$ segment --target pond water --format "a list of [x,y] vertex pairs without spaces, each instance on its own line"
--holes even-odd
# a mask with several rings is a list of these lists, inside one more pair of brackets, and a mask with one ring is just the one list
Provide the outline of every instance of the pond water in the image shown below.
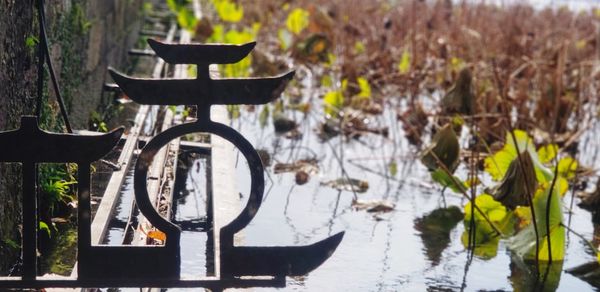
[[[461,210],[466,201],[458,194],[446,191],[443,200],[441,188],[433,184],[426,169],[418,160],[418,151],[406,141],[401,125],[396,121],[395,104],[389,104],[383,115],[372,119],[375,126],[389,126],[390,134],[388,138],[374,134],[366,134],[356,139],[335,137],[325,142],[318,140],[315,130],[323,116],[318,109],[306,115],[290,112],[293,118],[299,122],[302,139],[291,140],[276,134],[271,124],[261,129],[258,120],[260,106],[252,113],[243,112],[241,118],[232,123],[258,149],[264,149],[273,154],[273,161],[288,163],[307,158],[317,158],[319,171],[305,185],[296,185],[294,173],[273,174],[273,167],[267,167],[265,199],[261,208],[250,226],[243,230],[244,245],[252,246],[295,245],[309,244],[342,231],[346,232],[345,238],[331,258],[308,276],[289,280],[284,291],[530,291],[535,281],[528,270],[522,268],[518,261],[514,261],[505,241],[501,239],[496,256],[490,259],[473,258],[469,263],[469,256],[460,239],[465,229],[462,220],[448,232],[447,238],[425,234],[419,226],[423,217],[438,209],[457,205]],[[594,287],[562,270],[595,260],[595,255],[581,239],[569,233],[564,264],[553,265],[552,270],[558,273],[558,283],[548,282],[540,291],[594,291]],[[342,177],[342,164],[349,177],[367,181],[370,189],[356,196],[361,200],[382,200],[395,204],[393,212],[379,214],[354,210],[352,206],[353,192],[336,190],[321,183]],[[583,165],[597,165],[595,152],[600,144],[597,124],[581,140]],[[574,206],[570,226],[590,241],[593,237],[593,226],[590,213]],[[247,165],[238,153],[237,181],[240,192],[245,199],[249,188]],[[393,159],[397,163],[398,173],[393,177],[388,170],[388,163]],[[460,168],[457,175],[464,179],[466,171]],[[564,200],[565,207],[570,205],[570,193]],[[565,209],[565,223],[569,215]],[[271,289],[255,289],[266,292]]]

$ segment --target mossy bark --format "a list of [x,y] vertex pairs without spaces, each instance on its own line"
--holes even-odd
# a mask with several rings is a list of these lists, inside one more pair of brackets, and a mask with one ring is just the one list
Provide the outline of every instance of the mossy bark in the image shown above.
[[[128,66],[125,63],[127,51],[135,41],[142,22],[140,15],[143,0],[114,1],[98,0],[46,0],[47,22],[48,34],[50,38],[50,52],[73,127],[77,129],[87,128],[90,112],[97,110],[100,103],[102,86],[105,81],[106,69],[109,65],[122,69]],[[32,0],[0,0],[0,130],[18,129],[20,116],[35,114],[37,63],[36,47],[26,40],[38,37],[37,14]],[[21,177],[19,164],[0,164],[0,275],[6,274],[18,259],[20,251],[15,245],[20,244],[19,227],[21,220]],[[50,130],[60,131],[62,122],[56,106],[56,99],[50,86],[46,85],[45,104],[45,117],[41,123],[41,127]]]
[[[30,1],[20,1],[0,0],[0,130],[16,129],[21,115],[33,113],[35,85],[35,55],[26,45],[26,38],[32,35],[32,27],[33,11]],[[20,243],[19,228],[21,209],[20,203],[21,199],[20,184],[21,178],[19,166],[14,164],[0,164],[0,273],[5,274],[14,264],[18,260],[19,250],[15,245]]]

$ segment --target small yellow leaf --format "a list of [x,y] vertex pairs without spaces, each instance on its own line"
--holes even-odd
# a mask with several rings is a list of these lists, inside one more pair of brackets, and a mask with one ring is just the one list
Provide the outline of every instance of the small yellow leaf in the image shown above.
[[360,92],[358,96],[362,98],[370,98],[371,96],[371,88],[369,84],[368,80],[362,77],[358,77],[357,80],[360,90]]
[[325,108],[325,112],[329,115],[333,116],[337,116],[337,114],[341,109],[343,107],[344,101],[344,97],[341,91],[331,91],[326,94],[323,99]]
[[357,41],[355,44],[354,49],[355,54],[361,54],[365,52],[365,46],[361,41]]
[[295,8],[290,13],[287,18],[286,23],[288,30],[297,35],[301,33],[309,25],[309,21],[310,13],[302,8]]
[[411,56],[409,52],[405,50],[402,55],[398,67],[398,69],[401,74],[405,74],[409,72],[410,71],[411,63]]
[[465,65],[464,61],[461,59],[456,57],[452,57],[451,59],[450,66],[451,64],[451,69],[456,72],[460,71]]
[[166,240],[166,234],[158,230],[152,230],[147,233],[148,238],[149,237],[157,240],[164,241]]
[[224,21],[235,23],[240,21],[243,17],[244,11],[242,6],[229,0],[212,0],[213,4],[220,18]]
[[557,155],[558,147],[556,144],[551,144],[540,147],[537,152],[541,163],[549,163]]
[[348,81],[347,79],[343,79],[341,85],[341,87],[342,91],[346,91],[348,85]]
[[568,156],[563,158],[558,162],[558,171],[560,175],[568,179],[570,179],[574,178],[576,172],[578,167],[578,164],[576,160],[571,157]]

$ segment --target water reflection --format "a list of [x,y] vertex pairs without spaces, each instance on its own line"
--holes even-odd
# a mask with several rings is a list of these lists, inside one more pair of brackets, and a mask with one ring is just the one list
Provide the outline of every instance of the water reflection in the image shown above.
[[537,291],[544,292],[557,291],[562,273],[563,261],[555,261],[551,264],[544,263],[540,262],[539,267],[539,271],[534,262],[525,262],[513,254],[512,260],[509,266],[511,272],[510,281],[515,292]]
[[442,252],[450,245],[450,231],[462,220],[463,215],[459,208],[455,206],[452,206],[447,208],[439,208],[424,216],[415,220],[415,229],[420,232],[420,236],[425,247],[425,251],[428,258],[432,263],[433,266],[438,265],[440,261]]

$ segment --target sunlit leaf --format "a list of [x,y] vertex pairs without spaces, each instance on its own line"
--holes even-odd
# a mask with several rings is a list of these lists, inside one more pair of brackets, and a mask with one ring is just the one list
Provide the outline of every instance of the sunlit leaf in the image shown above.
[[337,116],[339,112],[342,108],[344,104],[344,97],[341,91],[337,90],[335,91],[331,91],[325,94],[324,99],[323,97],[324,105],[324,109],[326,113],[327,114],[331,116]]
[[297,35],[301,33],[309,25],[309,21],[310,13],[302,8],[294,8],[290,13],[287,18],[286,23],[287,29],[293,33]]
[[49,227],[45,222],[41,221],[39,221],[38,228],[38,230],[43,231],[47,234],[48,237],[51,237],[51,231]]
[[[560,224],[563,220],[562,215],[562,201],[558,192],[555,188],[550,195],[549,187],[546,185],[538,191],[534,199],[534,208],[536,215],[536,220],[539,237],[539,261],[549,261],[548,250],[548,237],[550,235],[552,260],[560,261],[564,258],[565,246],[565,232],[564,227]],[[533,224],[530,224],[518,233],[511,239],[510,244],[511,249],[519,256],[526,260],[535,260],[536,252],[535,248],[536,244],[536,236]],[[547,226],[546,222],[547,206],[548,199],[550,199],[549,218]],[[548,235],[546,226],[550,227],[550,234]]]
[[516,208],[513,212],[514,215],[518,218],[519,222],[518,227],[519,225],[519,230],[531,223],[531,211],[530,207],[521,206]]
[[411,54],[406,50],[402,53],[401,59],[398,65],[398,70],[401,74],[405,74],[409,72],[410,71],[411,63]]
[[558,150],[558,146],[555,144],[551,144],[540,147],[537,152],[539,157],[540,162],[545,164],[550,162],[556,157]]
[[[495,228],[499,229],[502,233],[507,234],[512,232],[515,218],[509,210],[500,203],[493,199],[492,195],[482,194],[475,198],[475,204],[481,212],[472,207],[471,200],[465,205],[464,210],[465,215],[464,222],[465,227],[468,233],[471,227],[471,219],[474,218],[475,228],[475,246],[481,246],[491,241],[496,240],[499,236],[495,230]],[[465,246],[468,246],[468,236],[466,239]],[[490,225],[489,219],[495,226]]]
[[580,50],[585,48],[587,43],[588,42],[584,39],[577,41],[575,44],[576,49],[579,49]]
[[30,48],[34,48],[39,42],[39,39],[37,37],[33,36],[28,36],[25,41],[26,47]]
[[189,9],[181,9],[177,14],[177,20],[180,27],[189,31],[191,31],[195,30],[198,20],[195,16],[193,11]]
[[228,0],[211,0],[221,20],[228,22],[236,23],[243,19],[244,14],[244,10],[242,6],[234,1]]
[[364,53],[366,49],[364,43],[360,41],[357,41],[354,46],[354,50],[355,54],[360,54]]
[[[482,242],[476,242],[473,252],[475,256],[484,260],[488,260],[494,258],[497,254],[499,241],[501,237],[497,236],[489,240]],[[467,248],[469,243],[469,232],[465,230],[461,236],[461,241],[464,247]]]
[[[485,171],[489,173],[493,179],[497,181],[502,179],[508,169],[511,162],[518,157],[514,141],[511,134],[507,133],[504,147],[499,151],[488,157],[484,160]],[[540,183],[551,181],[553,175],[551,171],[541,163],[537,153],[532,139],[525,131],[519,130],[515,130],[514,133],[519,151],[522,152],[527,151],[531,157],[534,165],[537,179]]]
[[567,156],[559,160],[558,165],[558,171],[559,175],[564,177],[568,179],[570,179],[574,178],[578,167],[578,162],[570,156]]
[[358,77],[357,80],[360,90],[358,97],[365,98],[370,98],[371,96],[371,88],[369,84],[368,80],[362,77]]

